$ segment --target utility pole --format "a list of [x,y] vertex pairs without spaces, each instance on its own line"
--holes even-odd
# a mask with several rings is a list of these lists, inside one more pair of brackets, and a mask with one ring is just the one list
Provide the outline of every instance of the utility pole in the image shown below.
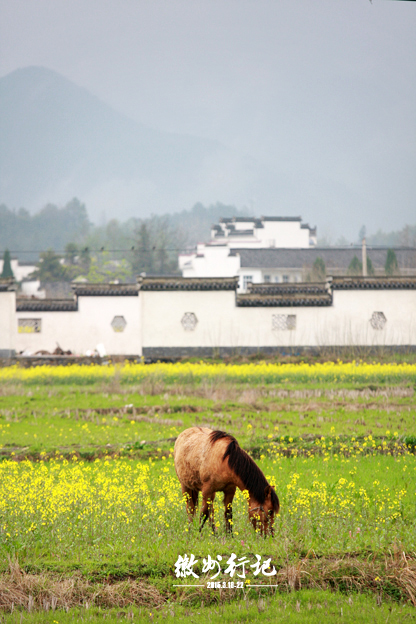
[[366,277],[368,273],[367,272],[367,261],[366,244],[366,240],[365,236],[362,240],[362,271],[363,277]]

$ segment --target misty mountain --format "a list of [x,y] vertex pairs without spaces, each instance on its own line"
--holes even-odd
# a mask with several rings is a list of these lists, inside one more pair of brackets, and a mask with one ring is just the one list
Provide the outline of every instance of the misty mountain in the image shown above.
[[215,141],[158,131],[144,126],[119,113],[90,93],[53,71],[38,66],[17,70],[0,79],[0,201],[13,208],[24,206],[32,211],[49,202],[64,204],[71,197],[78,197],[87,204],[90,216],[94,221],[104,213],[108,217],[127,218],[131,216],[144,217],[153,212],[164,213],[188,208],[198,201],[212,203],[217,200],[244,205],[267,189],[272,196],[276,178],[249,158],[239,156]]

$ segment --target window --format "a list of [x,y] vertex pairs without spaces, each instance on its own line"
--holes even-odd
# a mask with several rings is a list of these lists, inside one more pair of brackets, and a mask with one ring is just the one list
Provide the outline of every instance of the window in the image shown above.
[[272,314],[272,330],[296,330],[296,315],[292,314],[287,315],[285,314]]
[[18,333],[41,333],[41,329],[42,323],[41,319],[20,318],[18,321]]
[[191,312],[185,312],[181,320],[181,323],[185,331],[194,331],[198,322],[197,318],[195,314]]
[[274,282],[277,283],[279,282],[279,276],[275,276],[274,278]]
[[371,326],[376,330],[382,330],[385,326],[387,320],[383,312],[373,312],[370,321]]
[[114,331],[115,332],[120,333],[118,332],[123,332],[127,324],[126,320],[125,320],[124,316],[114,316],[113,321],[112,319],[111,325]]
[[264,282],[266,283],[270,283],[271,281],[271,276],[269,275],[264,275]]
[[283,275],[283,282],[285,283],[289,283],[290,279],[289,281],[289,276],[287,275]]
[[249,282],[250,283],[252,283],[253,279],[253,276],[251,275],[244,275],[243,278],[243,290],[247,290]]

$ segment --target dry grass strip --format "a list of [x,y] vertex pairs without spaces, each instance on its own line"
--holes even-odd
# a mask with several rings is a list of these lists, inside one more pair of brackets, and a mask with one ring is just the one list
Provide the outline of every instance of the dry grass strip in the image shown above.
[[159,591],[153,586],[144,581],[128,579],[113,583],[93,583],[78,574],[63,578],[58,578],[45,573],[35,574],[27,574],[20,567],[18,562],[10,562],[8,573],[0,576],[0,611],[12,611],[15,607],[20,607],[30,611],[36,610],[63,609],[67,610],[72,607],[87,607],[93,605],[106,608],[115,607],[127,607],[132,605],[157,607],[164,603],[165,599]]
[[289,590],[307,588],[332,589],[346,591],[372,591],[379,594],[384,594],[397,598],[408,600],[416,607],[416,560],[399,551],[385,556],[383,560],[372,557],[361,559],[357,557],[346,557],[338,559],[316,559],[308,558],[287,566],[279,570],[275,578],[280,587]]
[[[278,569],[277,575],[266,578],[256,579],[255,583],[278,585],[278,589],[270,588],[271,591],[283,593],[305,589],[313,589],[360,593],[371,592],[377,596],[377,600],[388,599],[409,601],[416,608],[416,560],[409,557],[404,553],[387,554],[384,559],[371,557],[364,559],[352,556],[335,559],[325,558],[307,558],[286,565]],[[236,595],[234,589],[222,589],[217,592],[213,592],[204,588],[194,588],[191,593],[188,589],[179,589],[177,593],[177,600],[182,603],[195,600],[203,600],[207,603],[228,601],[234,599]],[[199,583],[206,583],[209,577],[199,579]],[[244,592],[247,593],[247,584]]]
[[[255,580],[265,585],[277,583],[279,593],[305,589],[325,589],[347,592],[372,592],[380,599],[406,600],[416,607],[416,559],[398,551],[382,557],[370,556],[366,559],[353,556],[338,558],[318,558],[310,557],[279,567],[276,575]],[[31,611],[35,610],[64,609],[79,607],[99,606],[104,608],[136,606],[161,607],[167,599],[155,587],[143,580],[128,579],[116,582],[92,582],[82,577],[79,573],[68,577],[57,577],[48,573],[28,574],[21,569],[16,561],[10,561],[8,572],[0,576],[0,611],[11,611],[18,607]],[[239,597],[235,590],[225,588],[216,593],[206,588],[209,576],[198,579],[205,587],[192,589],[180,588],[169,597],[183,603],[202,600],[207,603],[228,601]],[[249,591],[246,584],[244,595]]]

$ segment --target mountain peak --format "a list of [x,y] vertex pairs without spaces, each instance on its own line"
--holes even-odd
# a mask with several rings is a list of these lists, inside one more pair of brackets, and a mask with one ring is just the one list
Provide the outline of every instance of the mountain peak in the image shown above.
[[48,202],[63,204],[71,197],[79,197],[85,202],[92,217],[97,218],[104,210],[121,218],[146,216],[153,212],[158,213],[184,209],[198,202],[212,203],[220,199],[229,203],[244,204],[247,197],[259,195],[259,189],[253,188],[253,183],[262,181],[263,173],[255,163],[232,152],[214,141],[154,130],[128,118],[115,110],[85,89],[75,84],[55,71],[44,67],[32,66],[16,70],[0,79],[0,139],[2,146],[1,158],[0,201],[12,208],[23,206],[30,210],[37,209]]

